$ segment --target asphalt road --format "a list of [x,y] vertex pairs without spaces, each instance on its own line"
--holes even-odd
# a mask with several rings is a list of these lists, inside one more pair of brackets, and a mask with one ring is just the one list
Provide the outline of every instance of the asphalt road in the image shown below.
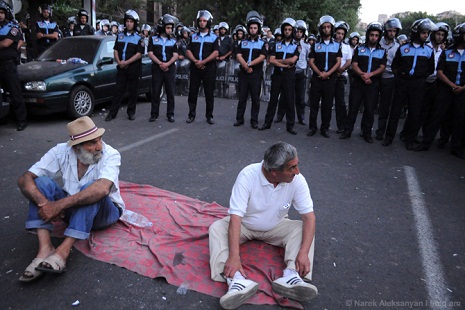
[[[113,122],[103,122],[107,112],[97,108],[93,118],[97,125],[106,129],[104,140],[122,152],[121,180],[151,185],[209,202],[215,201],[227,208],[232,185],[239,171],[248,164],[260,161],[266,148],[281,139],[298,147],[301,170],[308,182],[314,202],[317,224],[314,281],[320,293],[316,299],[303,305],[308,309],[333,309],[389,307],[393,309],[426,309],[446,305],[457,309],[465,307],[465,224],[465,161],[450,155],[448,150],[431,149],[427,152],[416,153],[405,150],[404,144],[396,139],[391,147],[382,147],[378,141],[371,145],[363,141],[356,129],[350,140],[340,140],[332,128],[330,140],[321,136],[307,137],[307,126],[296,125],[297,135],[293,136],[285,131],[285,123],[273,124],[271,129],[263,132],[251,129],[248,124],[250,103],[246,115],[246,126],[233,127],[237,101],[217,98],[215,102],[214,125],[206,124],[204,98],[199,98],[196,122],[186,125],[187,97],[176,97],[175,123],[169,123],[164,116],[165,103],[161,105],[161,117],[154,123],[148,123],[150,103],[139,102],[135,121],[128,121],[124,109]],[[68,309],[78,299],[80,309],[219,309],[218,298],[190,291],[185,295],[177,295],[175,286],[170,285],[163,279],[150,279],[119,267],[88,258],[74,249],[68,262],[68,271],[59,277],[47,276],[27,286],[17,280],[34,256],[38,246],[35,237],[24,230],[27,208],[27,202],[16,187],[17,178],[54,145],[67,140],[66,125],[68,121],[62,114],[41,119],[31,118],[28,129],[16,133],[14,123],[0,126],[0,150],[2,167],[0,174],[0,222],[2,241],[0,245],[0,309]],[[243,305],[241,309],[276,309],[280,307]],[[263,102],[259,120],[263,120],[267,104]],[[412,186],[412,171],[418,186]],[[418,217],[418,210],[423,210],[423,216]]]

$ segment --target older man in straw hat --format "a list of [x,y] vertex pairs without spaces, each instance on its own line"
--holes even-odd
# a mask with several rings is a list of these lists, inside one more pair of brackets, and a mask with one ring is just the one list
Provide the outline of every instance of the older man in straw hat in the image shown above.
[[[116,222],[122,214],[125,206],[120,194],[118,178],[121,159],[119,152],[102,141],[102,136],[105,130],[97,127],[89,117],[83,117],[67,124],[70,140],[66,143],[61,143],[51,149],[25,173],[19,178],[18,185],[25,197],[29,199],[29,213],[26,223],[26,229],[37,231],[39,243],[39,249],[36,257],[21,276],[19,281],[28,282],[33,281],[45,273],[63,273],[66,268],[66,261],[76,240],[87,239],[91,230],[103,229]],[[60,218],[67,223],[64,241],[56,248],[52,245],[50,236],[53,228],[52,222]]]

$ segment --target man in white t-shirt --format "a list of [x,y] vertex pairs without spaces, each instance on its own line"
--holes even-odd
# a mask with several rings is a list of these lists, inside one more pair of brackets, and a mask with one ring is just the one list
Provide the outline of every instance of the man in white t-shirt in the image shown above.
[[[229,287],[227,292],[220,300],[221,306],[226,309],[233,309],[239,306],[258,291],[258,283],[248,279],[245,273],[240,259],[239,246],[246,241],[254,239],[285,248],[284,261],[287,267],[283,272],[283,276],[273,281],[272,287],[275,292],[285,297],[301,301],[306,301],[315,297],[318,293],[317,288],[310,283],[312,276],[314,249],[315,217],[313,210],[313,203],[306,180],[300,173],[298,166],[299,161],[295,147],[284,142],[277,142],[266,151],[262,162],[249,165],[240,172],[233,187],[230,201],[229,216],[213,223],[209,230],[209,235],[211,278],[216,281],[226,281]],[[301,216],[302,220],[291,220],[286,216],[292,205]]]
[[[91,230],[98,230],[106,228],[116,222],[124,211],[125,206],[120,194],[118,177],[121,158],[119,152],[102,141],[102,136],[105,130],[97,127],[87,115],[67,124],[70,140],[66,143],[61,143],[52,148],[36,163],[19,178],[18,185],[22,193],[29,201],[29,212],[26,224],[26,229],[33,230],[38,234],[39,248],[37,255],[19,279],[23,282],[29,282],[35,280],[45,273],[63,273],[66,268],[66,261],[75,242],[88,238]],[[56,248],[52,245],[50,236],[53,229],[53,222],[60,219],[67,223],[67,227],[64,232],[65,240]]]

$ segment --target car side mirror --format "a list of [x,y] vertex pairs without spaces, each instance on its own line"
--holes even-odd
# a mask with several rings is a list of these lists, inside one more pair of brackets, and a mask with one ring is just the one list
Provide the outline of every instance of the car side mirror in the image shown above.
[[104,57],[98,62],[97,66],[101,67],[101,66],[110,64],[114,64],[112,63],[114,62],[112,57]]

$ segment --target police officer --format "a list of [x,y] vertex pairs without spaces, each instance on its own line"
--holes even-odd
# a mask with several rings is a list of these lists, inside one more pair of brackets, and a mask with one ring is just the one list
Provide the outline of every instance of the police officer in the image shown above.
[[339,139],[350,139],[360,106],[364,102],[364,110],[361,125],[362,133],[364,140],[368,143],[374,143],[371,134],[374,118],[374,109],[378,101],[379,91],[379,79],[386,66],[386,52],[379,44],[383,31],[383,26],[378,22],[372,22],[367,27],[366,36],[367,40],[366,43],[356,48],[352,60],[352,66],[354,74],[354,78],[353,82],[350,86],[349,111],[345,124],[345,129]]
[[[307,25],[305,21],[301,20],[296,20],[295,38],[295,42],[298,46],[299,54],[299,58],[296,64],[295,77],[295,106],[298,123],[305,126],[305,90],[307,77],[308,57],[310,50],[310,45],[305,42],[305,34],[307,31]],[[286,106],[283,95],[280,99],[278,106],[277,118],[274,123],[280,123],[284,117]]]
[[309,58],[309,65],[313,71],[311,82],[310,97],[310,108],[309,129],[308,136],[313,136],[317,130],[317,118],[321,98],[321,124],[320,131],[322,136],[326,138],[330,137],[328,132],[330,125],[337,73],[337,69],[340,67],[342,55],[341,48],[341,44],[333,40],[335,21],[333,17],[326,15],[321,17],[318,24],[319,32],[321,38],[312,47]]
[[214,92],[216,76],[216,59],[218,55],[219,45],[218,37],[210,31],[213,17],[209,11],[205,10],[199,10],[197,16],[197,25],[199,29],[198,33],[193,34],[187,48],[186,54],[188,59],[191,60],[190,71],[190,82],[188,99],[189,109],[188,117],[186,123],[192,123],[196,116],[196,109],[199,90],[201,83],[203,83],[206,105],[206,111],[205,115],[209,124],[214,124],[213,116],[214,102]]
[[348,80],[348,75],[347,71],[351,64],[352,60],[353,51],[349,44],[345,43],[344,40],[350,28],[350,27],[346,22],[342,21],[335,22],[335,28],[334,41],[341,43],[341,50],[342,54],[341,63],[340,67],[337,70],[337,75],[335,87],[335,106],[336,122],[338,130],[336,132],[341,134],[344,130],[345,123],[347,116],[347,109],[345,99],[346,88]]
[[283,40],[275,43],[274,49],[270,51],[270,64],[274,66],[274,71],[272,76],[270,98],[265,117],[264,124],[258,130],[270,129],[275,114],[280,94],[283,97],[286,104],[286,130],[295,136],[298,132],[294,129],[295,117],[294,99],[295,85],[295,65],[299,57],[298,45],[293,40],[293,35],[296,24],[295,20],[291,18],[286,18],[281,24],[281,32],[283,36]]
[[[435,116],[431,114],[431,110],[437,95],[437,83],[438,85],[436,68],[441,54],[445,48],[445,44],[450,31],[449,25],[443,22],[437,22],[436,25],[438,29],[436,31],[432,31],[430,36],[430,40],[427,44],[433,49],[435,62],[435,69],[434,73],[427,77],[426,82],[426,87],[424,99],[424,106],[421,121],[422,127],[430,119]],[[403,124],[405,128],[405,126],[406,122]]]
[[432,30],[437,30],[436,26],[430,19],[419,19],[412,24],[410,36],[412,40],[399,47],[393,60],[391,67],[395,75],[394,97],[397,99],[393,103],[390,113],[385,136],[382,145],[387,146],[391,144],[395,136],[400,115],[403,107],[407,104],[409,113],[410,123],[405,133],[406,150],[412,150],[414,145],[414,140],[421,125],[421,115],[423,107],[423,100],[425,92],[425,82],[427,77],[434,72],[434,56],[432,48],[425,44]]
[[111,33],[113,36],[117,36],[119,32],[119,23],[115,21],[113,21],[110,23]]
[[52,13],[52,9],[50,5],[43,5],[40,7],[41,13],[41,19],[36,22],[36,33],[38,54],[40,55],[44,51],[57,42],[59,38],[59,32],[57,23],[51,20]]
[[117,63],[116,87],[116,91],[111,104],[110,109],[105,121],[110,121],[116,118],[127,86],[129,90],[129,97],[127,110],[128,120],[135,120],[136,107],[138,92],[138,83],[141,72],[141,58],[144,51],[144,43],[143,39],[137,32],[137,27],[139,20],[139,15],[133,10],[128,10],[124,15],[123,21],[125,26],[124,31],[117,36],[114,47],[114,57]]
[[64,37],[69,37],[73,36],[74,27],[76,26],[76,20],[75,16],[72,16],[67,19],[67,28],[65,28],[64,33]]
[[376,131],[376,140],[383,140],[386,129],[387,122],[393,99],[394,87],[394,74],[391,67],[394,57],[400,44],[395,40],[402,28],[400,20],[396,18],[392,18],[385,21],[383,36],[380,41],[380,46],[387,51],[387,57],[386,68],[382,74],[380,81],[379,113],[378,118],[378,127]]
[[250,124],[253,129],[258,129],[258,118],[260,106],[260,89],[263,76],[263,63],[267,56],[268,51],[267,43],[259,38],[258,34],[261,32],[261,28],[263,23],[262,18],[258,12],[254,11],[250,11],[247,15],[246,19],[248,34],[248,39],[242,41],[237,54],[237,60],[240,64],[240,71],[238,75],[239,83],[239,99],[237,109],[235,126],[240,126],[244,124],[244,116],[246,108],[248,95],[250,93],[252,102]]
[[110,29],[110,23],[108,19],[102,19],[99,24],[100,25],[100,29],[97,31],[96,31],[95,35],[106,36],[110,36],[112,35]]
[[73,36],[94,35],[95,34],[95,30],[92,26],[88,24],[89,19],[89,15],[87,11],[84,9],[82,9],[78,11],[77,17],[77,24],[74,29],[73,34]]
[[158,30],[159,35],[152,36],[149,41],[148,52],[148,56],[152,61],[152,98],[151,113],[149,121],[153,122],[159,117],[160,96],[163,85],[165,86],[167,101],[167,111],[166,115],[169,122],[174,122],[174,117],[175,101],[174,97],[175,89],[175,79],[176,67],[175,63],[178,58],[178,51],[174,34],[174,26],[180,21],[175,17],[166,13],[162,18],[161,26]]
[[227,62],[231,56],[233,52],[233,42],[231,38],[228,34],[229,30],[229,25],[225,22],[220,22],[218,26],[219,48],[219,53],[217,59],[217,66],[216,73],[219,78],[223,79],[216,82],[216,96],[223,97],[227,97],[227,91],[228,86],[225,80],[227,66]]
[[17,71],[17,47],[18,43],[22,38],[20,30],[15,24],[11,22],[13,19],[13,14],[11,6],[2,0],[0,2],[0,83],[3,88],[10,93],[12,100],[12,106],[17,122],[17,130],[20,131],[24,130],[27,126],[27,112],[23,97],[21,93],[21,86]]
[[424,151],[428,150],[441,126],[447,118],[449,108],[452,107],[453,117],[452,123],[451,154],[465,160],[465,153],[463,140],[464,136],[465,112],[465,72],[463,69],[465,66],[465,54],[463,51],[465,48],[465,22],[456,26],[452,32],[454,44],[441,53],[437,67],[437,76],[439,80],[437,91],[437,96],[432,109],[433,118],[424,125],[423,132],[423,139],[422,143],[414,147],[414,151]]

